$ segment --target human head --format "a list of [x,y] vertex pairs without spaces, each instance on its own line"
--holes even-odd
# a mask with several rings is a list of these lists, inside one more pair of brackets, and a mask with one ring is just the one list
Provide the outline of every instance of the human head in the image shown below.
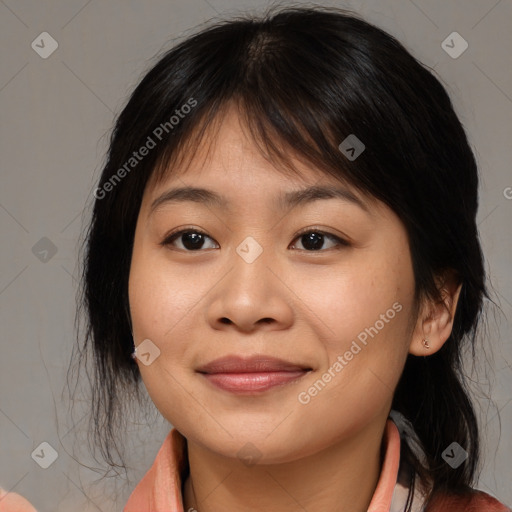
[[[96,194],[93,217],[88,235],[84,293],[90,323],[89,340],[96,353],[98,380],[106,391],[98,413],[111,414],[121,406],[123,393],[137,385],[140,375],[138,366],[129,358],[132,348],[129,295],[129,279],[136,224],[145,192],[149,183],[161,183],[195,154],[195,149],[228,106],[236,105],[247,130],[266,156],[276,163],[276,170],[292,177],[294,171],[290,155],[328,177],[345,183],[362,195],[381,201],[400,219],[407,234],[414,281],[414,320],[424,304],[435,304],[442,298],[441,283],[446,277],[462,285],[450,337],[435,354],[425,357],[409,356],[394,395],[393,407],[411,421],[427,453],[428,472],[445,485],[456,489],[469,484],[477,463],[478,445],[475,417],[460,377],[460,353],[464,341],[472,339],[485,293],[483,264],[476,226],[478,176],[475,161],[462,126],[441,83],[391,36],[350,14],[338,10],[290,8],[257,20],[251,18],[232,20],[212,26],[189,38],[167,52],[143,78],[117,120],[106,162]],[[471,454],[468,463],[455,470],[439,464],[441,452],[455,439]],[[337,146],[352,133],[365,144],[365,151],[352,162]],[[140,160],[132,154],[145,146],[149,150]],[[450,421],[430,422],[433,415]],[[460,416],[449,414],[457,406]]]

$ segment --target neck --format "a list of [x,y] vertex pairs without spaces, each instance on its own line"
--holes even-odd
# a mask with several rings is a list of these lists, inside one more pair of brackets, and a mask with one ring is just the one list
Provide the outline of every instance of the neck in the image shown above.
[[221,456],[188,440],[188,452],[190,473],[184,484],[183,502],[185,512],[218,512],[228,510],[247,512],[266,510],[282,512],[295,512],[300,509],[315,512],[329,510],[339,512],[366,512],[375,490],[381,470],[382,458],[382,441],[385,424],[385,419],[370,425],[364,430],[349,438],[345,438],[312,455],[282,464],[258,464],[247,467],[239,461]]

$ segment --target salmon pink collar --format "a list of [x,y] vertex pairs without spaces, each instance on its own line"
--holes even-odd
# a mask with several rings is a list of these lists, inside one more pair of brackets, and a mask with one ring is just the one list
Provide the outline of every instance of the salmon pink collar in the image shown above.
[[[184,512],[181,489],[183,481],[188,472],[186,440],[174,427],[169,433],[159,451],[152,466],[133,491],[123,511],[124,512]],[[367,512],[389,512],[397,478],[400,456],[400,438],[398,429],[392,420],[388,418],[384,435],[385,453],[382,469],[377,486]]]

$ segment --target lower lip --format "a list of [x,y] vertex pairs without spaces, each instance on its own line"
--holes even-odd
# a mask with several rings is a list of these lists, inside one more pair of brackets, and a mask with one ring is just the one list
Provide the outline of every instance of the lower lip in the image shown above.
[[305,371],[280,371],[252,373],[227,373],[203,374],[213,385],[219,388],[232,393],[245,394],[249,394],[261,392],[268,390],[277,386],[281,386],[301,378],[309,372]]

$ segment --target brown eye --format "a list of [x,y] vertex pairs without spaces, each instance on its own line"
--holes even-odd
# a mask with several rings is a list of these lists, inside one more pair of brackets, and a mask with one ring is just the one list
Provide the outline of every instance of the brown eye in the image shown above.
[[341,245],[348,246],[348,242],[335,235],[317,230],[312,230],[302,233],[294,240],[299,240],[303,248],[299,248],[299,250],[305,250],[309,252],[325,250],[324,244],[329,240],[334,242],[334,245],[326,248],[328,249],[338,247]]
[[[204,248],[205,240],[207,239],[214,240],[203,232],[195,229],[193,230],[187,229],[189,230],[182,230],[167,236],[161,245],[166,246],[172,246],[185,251],[196,251]],[[175,242],[179,243],[177,247],[176,246]]]

